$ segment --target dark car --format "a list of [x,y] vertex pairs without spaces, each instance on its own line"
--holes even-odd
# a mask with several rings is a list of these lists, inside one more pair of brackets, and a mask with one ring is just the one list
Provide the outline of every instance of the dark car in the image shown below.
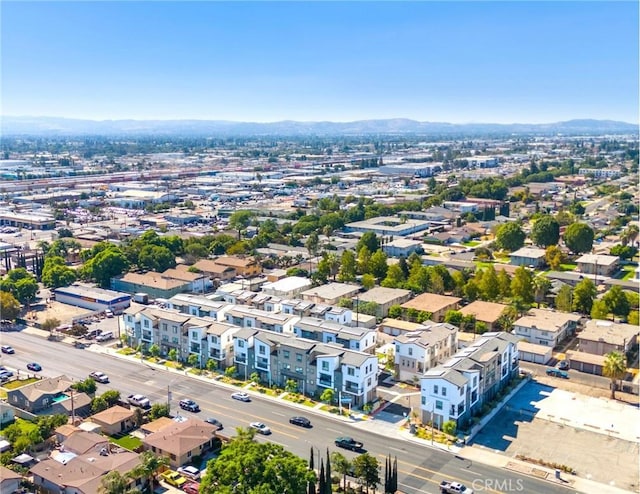
[[28,368],[26,369],[33,371],[38,372],[42,370],[42,368],[40,364],[34,362],[32,363],[28,363],[26,367]]
[[549,368],[546,370],[546,374],[550,376],[562,378],[567,379],[569,378],[569,374],[565,371],[553,368]]
[[355,451],[361,450],[363,447],[363,443],[356,441],[350,437],[338,437],[335,441],[335,446],[350,450]]
[[182,399],[179,403],[180,408],[181,408],[185,410],[193,412],[199,412],[200,410],[199,405],[194,401],[190,399]]
[[204,421],[206,422],[219,428],[218,429],[218,430],[222,430],[223,428],[223,424],[218,420],[214,418],[210,417],[211,418],[208,418]]
[[311,423],[310,420],[305,417],[299,416],[295,416],[290,418],[289,422],[294,425],[297,425],[302,427],[309,428],[311,427]]

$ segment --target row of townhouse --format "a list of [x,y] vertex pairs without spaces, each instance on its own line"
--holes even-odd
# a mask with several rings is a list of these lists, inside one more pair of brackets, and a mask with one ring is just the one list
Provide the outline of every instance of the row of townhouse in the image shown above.
[[255,372],[259,375],[262,382],[283,387],[291,380],[295,381],[298,391],[306,395],[320,396],[326,388],[333,389],[340,402],[358,407],[374,400],[376,396],[378,365],[377,357],[369,353],[347,349],[336,343],[325,343],[259,329],[243,328],[234,335],[234,363],[240,374],[247,378]]
[[473,417],[485,403],[491,400],[519,374],[519,354],[517,344],[519,338],[512,334],[501,332],[486,332],[469,346],[459,351],[443,364],[428,370],[421,378],[421,416],[423,423],[431,422],[440,429],[446,421],[455,421],[459,429],[465,429]]

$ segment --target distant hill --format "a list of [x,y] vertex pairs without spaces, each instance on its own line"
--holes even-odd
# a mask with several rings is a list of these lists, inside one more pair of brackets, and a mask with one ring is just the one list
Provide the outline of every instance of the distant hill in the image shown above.
[[52,136],[77,135],[149,135],[156,134],[188,136],[221,135],[371,135],[379,134],[416,135],[449,135],[532,134],[548,135],[555,134],[577,134],[638,133],[638,125],[618,121],[585,119],[543,124],[501,124],[483,123],[455,124],[440,122],[421,122],[403,118],[393,119],[365,120],[349,122],[310,122],[284,121],[268,123],[260,123],[206,120],[109,120],[101,121],[47,117],[22,117],[6,116],[1,118],[0,129],[3,135],[48,135]]

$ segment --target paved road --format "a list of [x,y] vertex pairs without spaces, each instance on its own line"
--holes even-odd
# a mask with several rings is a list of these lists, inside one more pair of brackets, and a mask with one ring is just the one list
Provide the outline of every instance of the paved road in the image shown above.
[[[581,372],[574,370],[568,370],[569,377],[570,381],[589,386],[605,390],[610,389],[610,379],[605,377]],[[529,371],[538,376],[546,376],[546,369],[552,366],[535,364],[528,362],[520,362],[521,369]]]
[[[366,450],[381,461],[389,454],[398,458],[399,487],[408,494],[437,493],[439,481],[446,478],[474,486],[474,492],[515,492],[531,494],[568,492],[565,488],[512,471],[472,462],[448,452],[430,448],[418,443],[359,429],[338,419],[310,410],[304,414],[313,421],[314,428],[308,430],[288,424],[289,416],[300,414],[300,410],[292,408],[285,403],[256,396],[251,403],[243,403],[230,399],[230,390],[218,384],[205,382],[172,372],[157,370],[140,362],[121,359],[87,350],[79,350],[62,343],[52,342],[26,333],[2,333],[3,344],[11,344],[16,349],[16,355],[2,355],[2,364],[26,372],[26,363],[36,361],[43,366],[42,375],[52,377],[64,374],[74,379],[84,379],[92,370],[101,370],[110,376],[111,384],[99,386],[99,393],[109,388],[118,389],[123,396],[132,393],[144,393],[153,402],[166,402],[168,387],[172,393],[172,410],[178,410],[177,401],[184,397],[196,399],[203,411],[197,415],[203,418],[214,416],[224,423],[225,432],[230,433],[237,426],[246,426],[252,421],[262,421],[272,429],[273,434],[267,438],[258,438],[281,444],[294,454],[307,458],[312,447],[324,455],[327,449],[335,450],[333,439],[341,435],[350,435],[364,442]],[[347,457],[355,457],[354,453],[341,450]],[[194,415],[180,410],[181,415]]]

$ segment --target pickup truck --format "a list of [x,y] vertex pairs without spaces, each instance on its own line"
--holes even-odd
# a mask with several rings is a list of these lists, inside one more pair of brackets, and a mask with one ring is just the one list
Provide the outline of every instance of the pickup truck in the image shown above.
[[446,494],[473,494],[473,490],[467,487],[460,483],[443,480],[440,484],[440,489],[441,493]]
[[354,451],[358,451],[363,449],[363,443],[355,440],[350,437],[339,437],[334,441],[335,446],[347,449]]
[[151,406],[149,399],[145,396],[140,394],[136,394],[134,395],[129,395],[127,399],[128,403],[135,406],[143,408],[150,408]]

